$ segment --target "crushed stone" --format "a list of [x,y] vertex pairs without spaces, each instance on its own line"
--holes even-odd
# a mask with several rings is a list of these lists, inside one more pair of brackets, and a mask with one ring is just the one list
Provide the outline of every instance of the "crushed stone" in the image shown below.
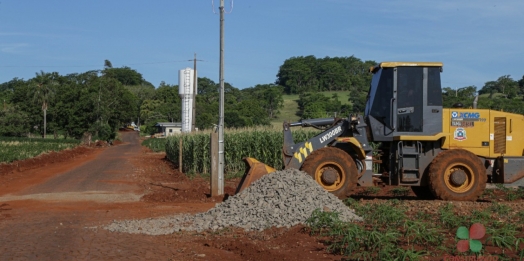
[[190,231],[219,230],[230,226],[243,228],[248,231],[256,230],[260,231],[272,227],[291,227],[305,222],[316,208],[323,211],[338,212],[340,220],[347,222],[363,220],[358,216],[339,199],[325,190],[312,179],[307,173],[294,169],[273,172],[263,176],[241,192],[218,204],[213,208],[206,212],[193,215],[183,214],[155,218],[115,221],[103,228],[115,232],[139,233],[153,235],[163,235],[181,231]]

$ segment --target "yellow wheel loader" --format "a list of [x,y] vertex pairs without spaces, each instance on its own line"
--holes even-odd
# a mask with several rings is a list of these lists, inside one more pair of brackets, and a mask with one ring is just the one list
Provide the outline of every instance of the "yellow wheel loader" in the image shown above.
[[[416,195],[422,197],[432,197],[445,200],[474,201],[483,193],[487,182],[520,185],[524,185],[524,135],[521,135],[524,128],[524,115],[484,109],[473,108],[465,109],[458,104],[453,108],[443,108],[441,82],[442,62],[383,62],[369,69],[373,75],[364,114],[343,119],[339,118],[309,119],[294,123],[283,122],[284,145],[282,151],[285,169],[292,168],[303,170],[325,189],[341,198],[348,197],[355,186],[395,185],[410,186]],[[246,158],[247,170],[236,191],[240,191],[262,176],[276,170],[252,158]],[[304,142],[295,144],[290,129],[295,126],[319,128],[323,130],[320,134]],[[372,149],[371,142],[379,147]]]

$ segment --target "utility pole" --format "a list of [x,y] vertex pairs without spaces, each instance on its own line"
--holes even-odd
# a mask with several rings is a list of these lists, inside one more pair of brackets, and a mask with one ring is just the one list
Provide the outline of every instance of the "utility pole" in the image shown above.
[[220,5],[219,9],[220,15],[220,55],[219,78],[220,85],[219,106],[219,113],[218,136],[218,194],[223,196],[224,192],[224,0],[220,0]]
[[[194,87],[193,92],[192,115],[192,123],[191,132],[194,132],[196,128],[195,129],[196,105],[196,101],[197,83],[197,63],[196,54],[195,52],[193,62],[194,60],[194,65],[193,85]],[[197,61],[201,61],[203,60],[199,60]]]

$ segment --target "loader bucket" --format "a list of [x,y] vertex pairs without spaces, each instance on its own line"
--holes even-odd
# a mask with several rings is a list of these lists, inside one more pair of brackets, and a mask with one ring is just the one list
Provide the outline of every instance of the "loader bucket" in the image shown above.
[[255,181],[262,177],[262,176],[276,171],[275,169],[265,164],[260,162],[253,158],[247,157],[242,159],[246,164],[246,170],[236,190],[235,194],[239,193],[246,188]]

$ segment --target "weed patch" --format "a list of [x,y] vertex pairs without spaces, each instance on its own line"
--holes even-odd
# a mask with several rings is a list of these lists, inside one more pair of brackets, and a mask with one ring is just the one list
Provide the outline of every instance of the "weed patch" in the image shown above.
[[[363,218],[363,222],[355,223],[340,222],[336,213],[325,213],[318,210],[314,212],[308,223],[312,235],[320,235],[327,246],[328,251],[334,254],[347,256],[347,260],[421,260],[441,257],[445,256],[466,257],[473,255],[485,256],[496,255],[501,260],[516,260],[520,257],[524,257],[524,252],[521,248],[524,243],[522,221],[524,217],[524,211],[516,212],[509,205],[498,203],[482,204],[480,208],[475,204],[473,209],[466,208],[467,204],[446,203],[435,209],[416,210],[408,201],[393,200],[376,202],[358,201],[352,198],[348,198],[343,202]],[[484,225],[486,233],[479,241],[482,245],[497,248],[496,252],[485,253],[485,247],[478,253],[472,253],[471,249],[463,253],[458,251],[457,244],[460,238],[456,237],[458,229],[462,227],[470,227],[474,222]]]
[[396,187],[391,190],[392,195],[396,197],[404,197],[408,195],[410,191],[411,190],[407,187]]

